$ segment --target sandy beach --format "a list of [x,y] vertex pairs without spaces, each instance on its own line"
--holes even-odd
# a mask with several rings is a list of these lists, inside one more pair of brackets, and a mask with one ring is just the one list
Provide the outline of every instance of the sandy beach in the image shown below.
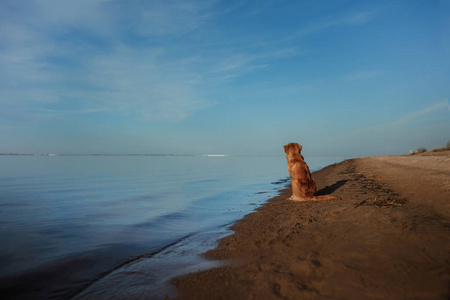
[[340,200],[297,202],[286,200],[291,193],[289,187],[252,214],[248,215],[231,227],[235,233],[221,240],[217,248],[204,254],[208,259],[228,261],[224,266],[173,279],[171,283],[179,289],[178,299],[448,299],[450,295],[450,150],[413,155],[378,157],[355,159],[332,165],[313,173],[320,194],[339,196]]

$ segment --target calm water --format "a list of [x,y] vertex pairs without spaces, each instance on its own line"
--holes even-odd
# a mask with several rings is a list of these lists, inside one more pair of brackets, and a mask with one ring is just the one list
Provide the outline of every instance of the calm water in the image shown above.
[[[209,267],[216,263],[203,260],[197,255],[215,246],[217,239],[230,232],[225,228],[278,193],[288,175],[285,157],[208,157],[194,156],[146,157],[8,156],[0,156],[0,289],[15,297],[34,298],[56,297],[67,298],[73,297],[86,299],[131,297],[135,298],[171,294],[170,288],[164,283],[174,275]],[[305,157],[312,171],[345,158]]]

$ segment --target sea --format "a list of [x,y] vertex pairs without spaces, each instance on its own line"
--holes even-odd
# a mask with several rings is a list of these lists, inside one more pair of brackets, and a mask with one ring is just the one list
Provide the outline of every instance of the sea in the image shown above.
[[[172,277],[217,266],[225,262],[207,260],[200,255],[216,246],[220,238],[232,233],[229,226],[279,193],[290,182],[285,156],[234,156],[218,155],[184,156],[177,155],[165,156],[148,155],[136,156],[66,156],[59,155],[30,156],[0,155],[0,294],[3,299],[160,299],[176,295],[176,291],[168,282]],[[306,157],[304,157],[312,172],[327,165],[345,160],[345,157]]]

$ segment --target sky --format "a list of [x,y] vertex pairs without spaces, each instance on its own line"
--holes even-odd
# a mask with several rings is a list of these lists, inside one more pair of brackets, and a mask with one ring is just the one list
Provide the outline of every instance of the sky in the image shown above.
[[450,82],[450,1],[441,0],[372,1],[188,0],[2,0],[0,4],[0,153],[119,153],[284,155],[283,145],[293,141],[302,144],[304,155],[332,155],[361,156],[401,154],[423,147],[429,149],[445,146],[450,139],[449,106]]

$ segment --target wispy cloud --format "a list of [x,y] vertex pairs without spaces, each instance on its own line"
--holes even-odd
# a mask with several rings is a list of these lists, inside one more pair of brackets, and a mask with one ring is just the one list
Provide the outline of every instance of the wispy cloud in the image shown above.
[[59,116],[81,115],[103,112],[108,111],[108,110],[104,108],[100,108],[78,109],[56,109],[40,108],[35,109],[33,113],[32,114],[46,116],[44,115]]
[[214,3],[207,1],[136,1],[130,2],[95,0],[66,1],[48,0],[28,1],[28,7],[10,1],[0,9],[5,17],[0,23],[0,38],[4,46],[0,51],[1,87],[0,102],[36,111],[32,106],[58,102],[60,108],[46,110],[47,115],[66,114],[66,102],[76,102],[83,106],[73,111],[77,114],[89,114],[102,111],[114,112],[126,115],[136,115],[150,121],[180,121],[199,109],[213,105],[214,101],[206,99],[201,93],[195,80],[200,75],[188,64],[171,64],[167,57],[167,45],[153,45],[144,41],[150,38],[184,34],[199,27],[209,19],[208,9]]
[[387,132],[391,130],[405,127],[410,125],[422,117],[427,116],[433,113],[438,112],[443,110],[449,112],[449,106],[448,99],[444,101],[438,102],[423,109],[416,111],[410,113],[399,118],[395,120],[380,124],[364,128],[358,133],[377,132],[375,131],[382,132]]
[[448,100],[443,100],[423,108],[409,113],[390,121],[357,129],[346,133],[340,134],[330,137],[322,147],[331,144],[336,144],[342,153],[357,155],[387,155],[407,153],[411,149],[417,149],[417,147],[424,146],[423,142],[430,140],[445,140],[448,136],[449,124],[448,126],[449,110]]
[[5,125],[0,125],[0,130],[10,130],[18,128],[17,126]]
[[370,11],[368,12],[359,12],[348,17],[338,20],[333,24],[336,25],[346,25],[350,26],[355,25],[360,25],[365,24],[369,22],[374,19],[377,13],[376,11]]
[[379,126],[383,126],[396,124],[409,122],[414,120],[420,117],[425,116],[434,112],[443,110],[449,112],[450,108],[448,101],[449,100],[446,100],[439,102],[425,108],[408,114],[396,120]]
[[351,73],[344,77],[345,80],[348,81],[354,81],[372,78],[380,75],[384,73],[383,71],[379,70],[369,70],[365,71],[360,71]]
[[280,41],[286,41],[300,38],[321,32],[334,27],[349,26],[356,26],[365,24],[369,22],[377,16],[375,11],[372,12],[359,12],[352,15],[342,17],[329,20],[324,20],[307,25],[303,28],[284,38]]
[[297,49],[293,48],[287,48],[285,49],[277,50],[258,53],[237,53],[229,57],[219,60],[217,68],[211,70],[209,73],[228,73],[232,72],[234,75],[232,76],[238,76],[256,69],[264,68],[268,66],[267,62],[270,61],[282,58],[290,57],[296,55],[300,53]]
[[[0,68],[2,72],[0,86],[0,103],[8,102],[32,110],[49,104],[48,116],[58,112],[49,106],[58,103],[58,108],[64,113],[69,101],[78,103],[77,114],[101,112],[110,112],[128,116],[135,115],[149,121],[180,121],[199,110],[216,104],[204,91],[207,82],[228,80],[269,68],[273,62],[298,55],[303,53],[297,44],[283,43],[336,26],[357,26],[371,21],[376,16],[376,12],[361,12],[346,16],[314,23],[299,30],[287,32],[284,39],[274,38],[275,42],[263,47],[257,46],[264,38],[258,37],[248,42],[248,36],[231,39],[218,39],[211,52],[209,38],[216,34],[209,26],[215,24],[215,18],[239,10],[241,16],[255,15],[274,3],[270,0],[263,4],[244,0],[228,6],[219,1],[191,0],[146,1],[142,0],[128,1],[85,0],[73,1],[45,0],[29,0],[27,7],[8,0],[0,9],[4,17],[0,22],[0,38],[5,46],[0,49]],[[350,74],[346,80],[355,80],[376,76],[375,71]],[[200,45],[186,45],[187,41],[180,41],[193,32]],[[192,50],[181,53],[184,46]]]

